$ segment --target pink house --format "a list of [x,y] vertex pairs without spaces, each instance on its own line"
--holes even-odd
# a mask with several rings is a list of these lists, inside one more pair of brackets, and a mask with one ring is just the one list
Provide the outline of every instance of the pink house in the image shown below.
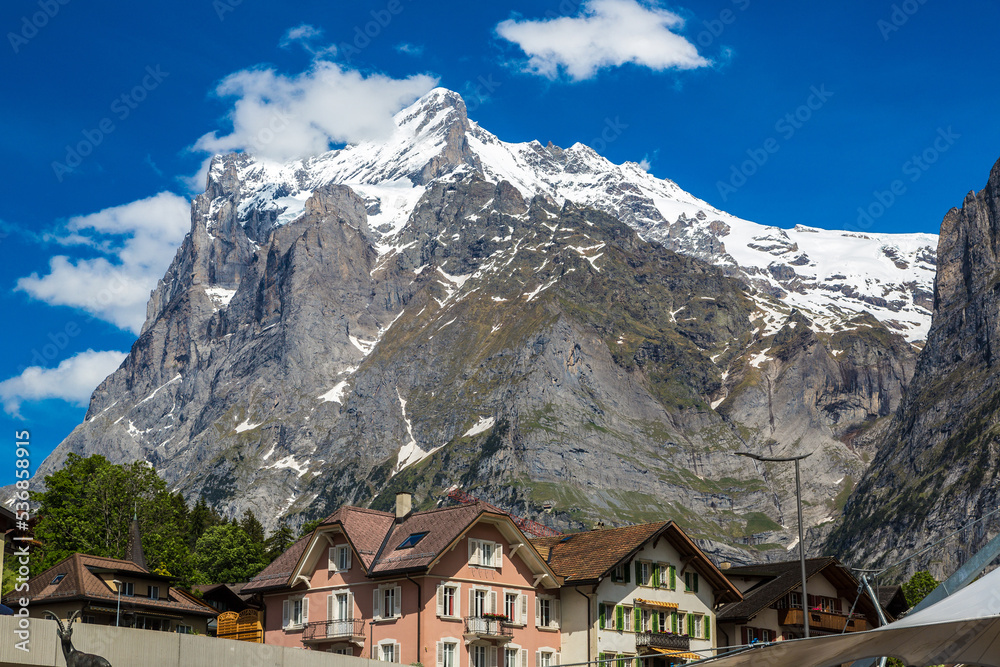
[[400,663],[420,663],[426,667],[553,667],[559,663],[561,606],[557,577],[507,514],[482,502],[413,513],[409,494],[398,494],[395,514],[351,507],[340,508],[310,535],[300,540],[246,586],[243,591],[262,594],[265,604],[265,643],[341,653]]

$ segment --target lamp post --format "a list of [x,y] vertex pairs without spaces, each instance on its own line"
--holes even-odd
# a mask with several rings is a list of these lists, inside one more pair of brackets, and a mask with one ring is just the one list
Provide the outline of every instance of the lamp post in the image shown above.
[[804,633],[806,638],[810,638],[809,612],[807,598],[807,582],[804,545],[800,473],[800,461],[812,453],[794,457],[765,457],[748,452],[737,452],[736,455],[743,456],[762,462],[785,462],[794,461],[795,467],[797,508],[799,541],[799,549],[801,572],[802,598],[802,604],[804,624]]
[[120,608],[121,590],[122,582],[116,579],[113,579],[113,583],[116,584],[118,596],[117,608],[116,613],[116,627],[119,627],[120,619]]

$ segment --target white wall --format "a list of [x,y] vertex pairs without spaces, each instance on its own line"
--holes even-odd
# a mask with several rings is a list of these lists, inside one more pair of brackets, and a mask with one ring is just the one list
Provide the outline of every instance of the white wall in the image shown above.
[[[384,667],[385,663],[300,649],[285,648],[200,636],[93,625],[73,624],[73,644],[78,650],[99,655],[107,659],[113,667],[129,667],[133,665],[148,667],[217,667],[228,665],[243,667]],[[30,652],[16,649],[18,622],[16,617],[0,616],[0,667],[22,665],[63,667],[65,663],[54,620],[30,619]]]

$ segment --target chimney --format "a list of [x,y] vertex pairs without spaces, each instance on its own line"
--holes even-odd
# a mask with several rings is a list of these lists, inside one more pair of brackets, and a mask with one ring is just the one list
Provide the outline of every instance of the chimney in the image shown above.
[[412,495],[407,492],[400,492],[396,494],[396,503],[395,516],[397,521],[400,521],[408,517],[412,511]]

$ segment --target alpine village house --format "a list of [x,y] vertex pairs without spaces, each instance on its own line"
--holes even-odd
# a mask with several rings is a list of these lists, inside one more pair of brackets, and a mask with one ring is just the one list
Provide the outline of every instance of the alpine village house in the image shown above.
[[[81,611],[81,622],[172,632],[206,634],[209,622],[218,612],[194,596],[172,585],[174,578],[149,571],[145,557],[137,520],[133,519],[126,551],[127,559],[117,559],[74,553],[28,581],[29,617],[42,619],[49,610],[65,621],[76,611]],[[10,603],[25,593],[12,592],[4,600]]]
[[741,593],[673,521],[529,540],[507,513],[481,501],[413,513],[410,494],[397,494],[395,514],[343,506],[242,588],[242,594],[257,593],[264,601],[264,642],[431,667],[545,667],[603,659],[611,667],[666,667],[709,656],[716,645],[716,608],[742,600]]

